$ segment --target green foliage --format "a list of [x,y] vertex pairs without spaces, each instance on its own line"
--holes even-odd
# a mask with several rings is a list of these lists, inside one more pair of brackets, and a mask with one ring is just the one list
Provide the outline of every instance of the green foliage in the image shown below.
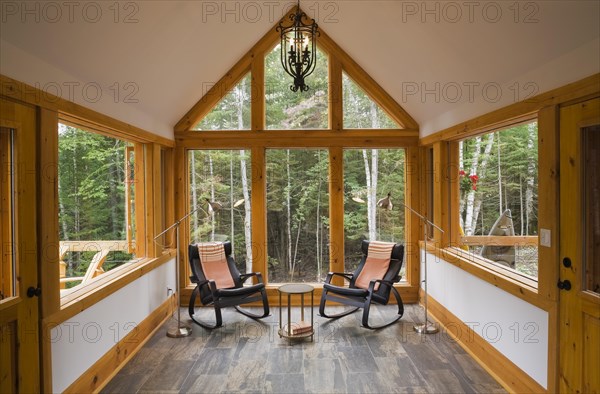
[[[246,256],[246,242],[244,230],[245,216],[245,206],[244,202],[234,208],[235,203],[243,199],[241,159],[246,161],[246,175],[250,194],[251,172],[251,163],[249,155],[246,150],[197,150],[189,152],[190,180],[190,211],[199,205],[200,209],[189,218],[190,238],[190,243],[231,240],[236,263],[241,272],[245,272]],[[214,213],[214,218],[210,215],[207,200],[221,204],[222,208]],[[232,228],[234,236],[231,238]],[[193,188],[195,184],[195,194]],[[214,190],[214,198],[212,194]]]
[[[59,180],[59,235],[61,240],[79,240],[83,241],[100,240],[126,240],[125,165],[125,142],[62,124],[59,127],[59,163],[58,168]],[[67,264],[67,276],[83,276],[94,254],[90,252],[68,254],[65,260]],[[111,252],[104,267],[107,270],[130,260],[131,254]]]
[[223,98],[193,129],[196,130],[246,130],[250,129],[251,115],[251,74],[249,73],[230,91]]
[[[484,147],[489,139],[487,135],[481,137],[481,144],[478,152],[476,148],[476,137],[462,141],[463,168],[464,174],[460,175],[461,223],[467,220],[468,198],[470,193],[475,205],[480,204],[480,211],[475,219],[474,235],[488,235],[493,225],[504,210],[510,209],[515,235],[538,235],[538,161],[537,122],[520,125],[493,133],[493,142],[489,155],[485,155]],[[516,270],[537,278],[537,248],[516,246]],[[477,174],[470,173],[474,159],[478,159],[479,169]],[[481,170],[481,163],[487,159],[485,170]],[[472,179],[473,175],[478,176],[475,185]],[[479,247],[472,249],[478,254]]]
[[281,65],[280,52],[280,45],[277,45],[265,58],[266,122],[267,128],[283,130],[290,129],[325,129],[328,125],[328,59],[326,54],[319,50],[317,52],[317,63],[314,71],[306,80],[310,89],[306,92],[293,92],[288,88],[293,82],[292,78],[286,73]]
[[343,93],[343,106],[344,128],[351,129],[396,129],[400,128],[369,96],[344,73],[342,74]]

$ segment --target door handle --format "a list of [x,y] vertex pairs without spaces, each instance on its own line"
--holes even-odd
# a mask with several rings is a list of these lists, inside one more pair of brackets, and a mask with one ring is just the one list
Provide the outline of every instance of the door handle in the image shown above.
[[561,290],[569,291],[570,290],[572,286],[570,281],[569,280],[565,280],[563,281],[559,280],[557,284],[557,287]]
[[562,262],[564,267],[566,268],[570,268],[572,265],[571,259],[569,257],[565,257]]
[[33,296],[39,297],[41,294],[41,288],[39,287],[33,288],[35,287],[29,287],[27,290],[27,296],[30,298],[35,297]]

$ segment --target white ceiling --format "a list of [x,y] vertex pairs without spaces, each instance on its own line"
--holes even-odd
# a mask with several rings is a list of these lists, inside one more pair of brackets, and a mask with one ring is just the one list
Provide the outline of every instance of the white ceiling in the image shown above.
[[[600,1],[494,1],[484,2],[338,0],[334,1],[302,1],[301,6],[350,55],[415,118],[421,128],[421,135],[426,135],[514,102],[600,72]],[[116,2],[2,2],[0,33],[0,73],[171,139],[174,125],[200,98],[277,20],[294,2],[253,1],[154,1]]]

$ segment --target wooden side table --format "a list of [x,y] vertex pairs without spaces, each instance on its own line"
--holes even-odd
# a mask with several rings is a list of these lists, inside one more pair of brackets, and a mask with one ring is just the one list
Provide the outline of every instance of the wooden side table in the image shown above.
[[[278,333],[280,337],[291,339],[297,339],[310,337],[312,342],[314,339],[314,287],[307,284],[286,284],[278,287],[279,297],[279,329]],[[291,309],[291,296],[294,294],[300,295],[301,299],[300,318],[300,322],[292,322]],[[305,295],[311,293],[310,310],[310,324],[305,319]],[[282,303],[282,295],[287,294],[287,326],[283,324],[282,312],[283,308]]]

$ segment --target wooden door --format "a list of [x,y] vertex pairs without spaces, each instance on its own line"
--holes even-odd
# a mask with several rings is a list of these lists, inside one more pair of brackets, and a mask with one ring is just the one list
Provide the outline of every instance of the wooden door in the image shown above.
[[560,373],[559,378],[560,393],[600,393],[600,99],[594,99],[562,108],[560,112],[560,277],[558,285],[560,289],[559,344]]
[[0,99],[0,162],[1,166],[0,183],[0,240],[1,244],[0,287],[0,381],[0,393],[25,392],[29,393],[40,392],[40,383],[38,301],[39,292],[34,291],[38,288],[36,226],[36,112],[35,108]]

